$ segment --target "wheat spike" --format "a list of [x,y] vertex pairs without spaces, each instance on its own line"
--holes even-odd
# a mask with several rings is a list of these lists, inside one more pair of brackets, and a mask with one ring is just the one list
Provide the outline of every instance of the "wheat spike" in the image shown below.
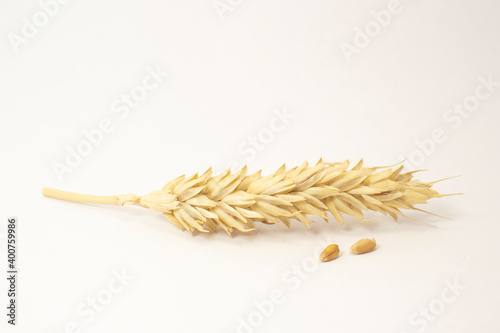
[[402,173],[403,163],[396,167],[363,167],[363,159],[348,171],[349,161],[328,164],[320,159],[315,165],[309,166],[307,162],[288,170],[284,165],[271,175],[262,176],[261,171],[248,175],[246,166],[233,174],[229,169],[213,177],[211,167],[201,175],[196,174],[189,177],[181,176],[170,181],[161,189],[142,196],[130,194],[114,196],[96,196],[73,193],[48,188],[44,188],[42,192],[46,196],[75,201],[119,205],[138,205],[162,212],[166,218],[182,230],[206,232],[210,230],[215,231],[220,227],[229,234],[235,229],[244,232],[253,231],[255,222],[270,224],[283,223],[289,227],[291,219],[295,219],[310,227],[311,221],[307,215],[316,215],[328,222],[327,212],[331,213],[338,223],[343,224],[343,215],[350,215],[363,222],[363,211],[374,211],[389,215],[396,221],[403,215],[400,209],[418,209],[413,205],[426,203],[428,199],[444,196],[431,188],[434,182],[422,182],[413,178],[416,171]]

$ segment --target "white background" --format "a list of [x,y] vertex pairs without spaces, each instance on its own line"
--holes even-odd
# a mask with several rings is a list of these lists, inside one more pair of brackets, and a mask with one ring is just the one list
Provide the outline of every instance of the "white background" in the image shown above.
[[[18,326],[6,325],[6,279],[0,283],[2,332],[237,332],[242,321],[253,324],[239,332],[498,332],[496,316],[500,305],[498,158],[500,90],[500,1],[402,1],[386,26],[381,28],[372,14],[387,9],[389,1],[224,1],[232,11],[218,12],[211,0],[195,1],[73,1],[60,7],[38,31],[15,47],[12,36],[22,37],[22,27],[42,10],[38,1],[3,0],[0,5],[0,143],[1,267],[5,270],[6,218],[12,215],[19,217],[19,293]],[[454,219],[450,221],[416,212],[406,214],[434,225],[436,229],[403,218],[398,224],[383,215],[367,214],[378,219],[365,224],[348,217],[344,226],[319,220],[309,230],[297,221],[291,227],[260,225],[252,234],[191,234],[179,230],[159,213],[136,207],[117,207],[73,203],[42,197],[41,188],[47,186],[78,192],[105,195],[129,193],[145,194],[177,176],[206,170],[210,165],[219,173],[229,162],[270,173],[284,163],[291,167],[307,160],[314,164],[320,157],[333,162],[364,157],[366,165],[388,165],[406,158],[414,168],[430,169],[418,177],[427,181],[462,174],[459,178],[436,184],[441,193],[464,192],[463,196],[434,199],[423,208]],[[114,127],[71,172],[58,179],[52,165],[64,162],[68,151],[86,139],[82,132],[94,129],[107,117]],[[169,73],[128,116],[113,112],[112,103],[141,84],[150,67]],[[105,295],[114,273],[122,271],[133,277],[92,319],[77,312],[91,298]],[[493,80],[497,85],[466,118],[447,110],[473,100],[481,78]],[[375,237],[379,244],[376,251],[359,257],[349,254],[349,246],[361,237]],[[314,251],[331,242],[339,244],[342,254],[336,261],[319,264]],[[294,116],[269,138],[269,128],[276,110],[286,110]],[[268,304],[275,289],[283,293],[281,301],[263,315],[254,303]],[[360,44],[359,29],[374,27],[368,45]],[[265,136],[257,151],[247,140]],[[347,57],[341,47],[359,47],[358,52]],[[442,132],[439,142],[430,143],[434,131]],[[464,286],[453,294],[448,283]],[[453,296],[453,302],[442,302],[442,295]],[[431,319],[423,319],[422,311],[430,311]],[[296,276],[296,268],[308,274]]]

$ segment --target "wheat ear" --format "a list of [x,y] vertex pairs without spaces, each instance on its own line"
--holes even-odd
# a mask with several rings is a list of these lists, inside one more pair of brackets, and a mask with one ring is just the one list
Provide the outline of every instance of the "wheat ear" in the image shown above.
[[402,173],[403,163],[396,167],[363,167],[363,159],[348,171],[349,161],[328,163],[321,160],[312,167],[305,161],[301,166],[286,170],[285,164],[271,175],[261,177],[261,171],[248,175],[246,166],[234,174],[229,169],[213,177],[211,167],[201,175],[196,174],[189,177],[181,176],[167,183],[163,188],[143,196],[138,196],[131,194],[112,196],[97,196],[80,194],[45,188],[41,192],[46,196],[73,201],[119,205],[138,205],[162,212],[168,219],[182,230],[208,232],[207,228],[216,232],[219,226],[229,234],[235,229],[244,232],[253,231],[255,222],[274,224],[282,222],[289,227],[291,219],[295,219],[310,227],[311,220],[306,215],[316,215],[328,222],[327,210],[342,225],[344,221],[343,214],[350,215],[364,222],[363,211],[374,211],[389,215],[395,220],[404,215],[400,209],[413,209],[422,211],[413,205],[426,203],[428,199],[458,194],[440,194],[431,188],[435,182],[422,182],[413,178],[414,171]]

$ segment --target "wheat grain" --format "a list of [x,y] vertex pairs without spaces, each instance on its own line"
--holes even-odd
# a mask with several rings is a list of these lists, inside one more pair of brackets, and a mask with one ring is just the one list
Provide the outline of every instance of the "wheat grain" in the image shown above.
[[373,251],[375,249],[376,245],[376,241],[375,239],[363,238],[365,239],[361,239],[352,245],[350,249],[353,254],[361,254]]
[[305,161],[301,166],[286,170],[285,164],[271,175],[262,176],[261,171],[248,175],[246,166],[234,174],[229,169],[213,177],[211,167],[201,175],[196,174],[189,177],[181,176],[167,183],[162,189],[143,196],[137,196],[132,194],[113,196],[96,196],[79,194],[46,188],[41,192],[46,196],[75,201],[101,203],[117,205],[138,205],[162,212],[168,219],[182,230],[206,232],[210,230],[215,231],[220,227],[229,234],[235,229],[244,232],[253,231],[256,222],[270,224],[283,223],[289,227],[291,219],[296,219],[309,227],[311,222],[308,215],[316,215],[328,222],[327,211],[341,224],[345,223],[342,215],[350,215],[362,221],[368,221],[363,218],[363,211],[374,211],[389,215],[395,220],[404,215],[400,209],[419,209],[413,205],[426,203],[429,198],[445,197],[431,188],[435,182],[422,182],[413,178],[414,171],[402,173],[403,165],[395,167],[363,167],[363,159],[348,171],[349,161],[328,163],[321,160],[312,167]]
[[330,244],[322,251],[319,257],[320,261],[325,262],[327,262],[336,259],[338,256],[340,251],[338,245],[336,244]]

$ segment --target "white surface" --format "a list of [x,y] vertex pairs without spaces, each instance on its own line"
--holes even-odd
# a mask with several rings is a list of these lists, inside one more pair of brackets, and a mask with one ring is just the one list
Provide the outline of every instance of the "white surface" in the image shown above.
[[[15,53],[7,34],[20,34],[24,19],[41,11],[37,1],[10,1],[0,3],[1,63],[0,87],[1,207],[2,233],[8,216],[16,215],[20,222],[20,272],[19,325],[14,329],[6,324],[2,309],[2,332],[64,332],[66,325],[74,320],[82,332],[237,332],[240,318],[257,317],[254,302],[269,300],[274,290],[283,291],[283,299],[253,332],[494,332],[500,329],[495,317],[500,305],[498,160],[500,87],[496,88],[467,119],[443,118],[448,109],[473,95],[482,77],[500,81],[500,3],[496,1],[401,1],[401,9],[370,43],[348,62],[339,45],[353,42],[357,30],[374,21],[370,13],[387,8],[387,1],[370,1],[363,4],[346,1],[234,1],[233,10],[220,19],[211,1],[74,1],[59,7],[59,12]],[[156,212],[143,209],[69,203],[40,196],[42,186],[93,194],[148,193],[181,174],[203,171],[211,165],[219,172],[230,162],[269,173],[285,162],[291,167],[307,159],[313,164],[320,156],[329,161],[365,158],[366,165],[387,165],[408,157],[415,167],[431,170],[418,176],[425,181],[459,174],[463,177],[436,184],[442,193],[462,192],[466,195],[433,200],[423,208],[453,218],[454,222],[410,211],[409,215],[435,225],[436,229],[404,219],[398,224],[383,216],[368,224],[348,217],[344,227],[319,221],[309,230],[296,221],[292,227],[259,225],[257,233],[228,236],[223,233],[205,235],[182,232]],[[59,181],[51,166],[54,161],[64,162],[67,146],[74,147],[84,139],[82,131],[96,128],[103,118],[110,118],[114,127],[82,162]],[[112,111],[113,102],[139,85],[150,67],[170,73],[126,118]],[[87,323],[90,314],[76,313],[83,302],[101,293],[122,268],[135,278]],[[269,128],[276,108],[286,109],[295,116],[252,156],[244,142]],[[339,244],[343,254],[333,262],[316,265],[315,248],[328,241]],[[375,252],[362,256],[350,255],[348,247],[361,237],[375,237],[380,244]],[[419,162],[416,141],[428,140],[439,127],[446,138]],[[467,288],[440,310],[441,297],[453,297],[446,288],[454,279]],[[414,313],[430,306],[440,313],[424,323]],[[299,279],[293,269],[305,265],[311,272]],[[2,304],[6,303],[6,280],[0,283]],[[6,244],[3,237],[1,256],[4,270]]]

